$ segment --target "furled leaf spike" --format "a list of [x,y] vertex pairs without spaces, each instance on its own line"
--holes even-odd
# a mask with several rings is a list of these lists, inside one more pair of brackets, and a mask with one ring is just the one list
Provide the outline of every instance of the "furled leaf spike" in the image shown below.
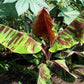
[[54,41],[55,39],[54,31],[52,29],[53,25],[51,19],[51,18],[48,11],[47,10],[43,8],[43,10],[42,8],[40,12],[39,10],[39,12],[35,20],[35,21],[32,26],[33,32],[37,37],[41,37],[45,40],[49,40],[51,45]]

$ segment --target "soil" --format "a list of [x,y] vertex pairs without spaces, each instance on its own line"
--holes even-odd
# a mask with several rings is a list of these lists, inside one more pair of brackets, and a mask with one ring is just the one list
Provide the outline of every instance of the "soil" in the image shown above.
[[[22,65],[28,65],[28,61],[25,60],[22,56],[18,54],[12,53],[11,52],[7,50],[8,51],[0,52],[0,63],[1,61],[4,62],[4,59],[5,61],[6,59],[8,64],[9,62],[14,60],[18,58],[19,58],[21,59],[17,62],[23,66],[21,66],[15,65],[10,67],[10,69],[7,69],[5,73],[3,70],[3,73],[0,73],[0,84],[36,84],[37,79],[34,79],[33,76],[32,76],[28,74],[23,74],[22,71],[24,70],[24,66]],[[82,75],[77,72],[73,72],[77,77],[77,78],[74,83],[68,83],[59,78],[55,75],[52,77],[52,83],[50,84],[84,84],[84,74]],[[81,65],[81,67],[82,68],[78,69],[84,73],[84,65]],[[32,66],[29,66],[28,69],[34,68],[34,66],[30,67]],[[83,46],[83,52],[84,50],[84,44]],[[15,66],[16,70],[13,70]],[[79,47],[78,49],[80,50]],[[22,83],[19,83],[20,82]]]
[[[18,84],[19,80],[22,84],[36,84],[36,80],[35,82],[29,75],[22,76],[24,75],[18,71],[19,72],[11,73],[9,72],[5,74],[0,74],[0,84]],[[83,77],[79,75],[78,76],[78,77],[75,81],[74,83],[68,83],[57,77],[58,76],[53,77],[53,81],[52,79],[53,82],[50,84],[84,84],[84,77]],[[84,73],[84,69],[81,69],[83,71]],[[82,66],[83,68],[84,68],[84,66]]]

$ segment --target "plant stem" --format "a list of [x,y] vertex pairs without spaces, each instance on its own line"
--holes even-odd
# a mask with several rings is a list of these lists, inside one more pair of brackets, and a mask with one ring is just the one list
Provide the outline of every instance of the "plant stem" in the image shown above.
[[42,50],[43,53],[46,59],[47,60],[48,60],[48,56],[46,50],[42,47],[44,46],[41,46]]
[[48,52],[48,60],[50,60],[52,53],[50,52]]

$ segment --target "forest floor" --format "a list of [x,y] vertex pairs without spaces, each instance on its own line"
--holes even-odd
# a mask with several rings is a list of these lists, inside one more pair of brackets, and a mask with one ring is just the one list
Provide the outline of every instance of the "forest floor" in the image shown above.
[[[5,71],[7,72],[4,72],[3,69],[1,74],[1,66],[0,69],[0,84],[36,84],[36,82],[37,80],[32,77],[32,76],[28,74],[24,74],[22,71],[24,70],[24,66],[23,66],[13,65],[15,66],[11,66],[11,68]],[[16,59],[17,58],[21,58],[21,60],[17,63],[27,65],[28,64],[26,60],[22,58],[19,54],[14,53],[10,53],[9,51],[6,52],[0,52],[0,62],[3,62],[4,64],[4,60],[8,60],[6,61],[9,62]],[[82,75],[76,72],[72,72],[75,73],[75,75],[79,78],[76,79],[74,83],[68,83],[57,77],[56,75],[52,77],[52,83],[50,84],[84,84],[84,75]],[[82,72],[84,72],[84,65],[81,65],[81,68],[79,70]],[[83,52],[84,50],[84,44],[83,46]],[[80,50],[79,47],[78,49]],[[31,66],[30,67],[31,69]]]
[[[24,75],[19,72],[17,72],[13,73],[9,72],[5,74],[0,74],[0,84],[19,84],[19,81],[22,82],[20,84],[22,83],[23,84],[36,84],[36,81],[32,81],[34,80],[29,76],[28,75],[22,76]],[[84,84],[84,77],[83,77],[79,75],[78,76],[78,77],[75,81],[74,83],[68,83],[57,77],[58,76],[53,77],[53,83],[50,84]],[[81,69],[83,71],[84,73],[84,69]],[[84,66],[82,66],[83,68],[84,68]]]

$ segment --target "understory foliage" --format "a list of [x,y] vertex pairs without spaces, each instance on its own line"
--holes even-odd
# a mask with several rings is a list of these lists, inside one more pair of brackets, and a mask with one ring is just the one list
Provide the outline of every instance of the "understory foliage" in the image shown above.
[[[71,72],[78,68],[81,66],[74,66],[77,64],[74,60],[73,62],[73,54],[76,54],[79,62],[81,63],[78,64],[84,64],[83,60],[84,50],[80,52],[79,52],[75,50],[78,45],[83,46],[84,42],[84,1],[82,0],[37,0],[23,0],[25,1],[19,0],[1,0],[0,3],[0,33],[1,53],[3,50],[13,52],[22,56],[28,61],[28,65],[26,66],[24,66],[27,73],[36,75],[37,79],[37,84],[50,84],[52,81],[52,76],[53,72],[55,74],[62,79],[67,82],[74,82],[77,77]],[[18,64],[15,62],[19,60],[17,59],[14,60],[10,62],[3,63],[5,64],[0,63],[2,68],[4,68],[7,70],[9,69],[11,65]],[[39,72],[36,71],[38,70],[31,69],[31,73],[27,72],[30,70],[26,68],[30,65],[31,66],[32,65],[36,67],[35,69],[38,69]],[[12,8],[9,10],[10,6]],[[13,11],[13,12],[11,11],[12,9]],[[81,57],[82,55],[82,59]]]

